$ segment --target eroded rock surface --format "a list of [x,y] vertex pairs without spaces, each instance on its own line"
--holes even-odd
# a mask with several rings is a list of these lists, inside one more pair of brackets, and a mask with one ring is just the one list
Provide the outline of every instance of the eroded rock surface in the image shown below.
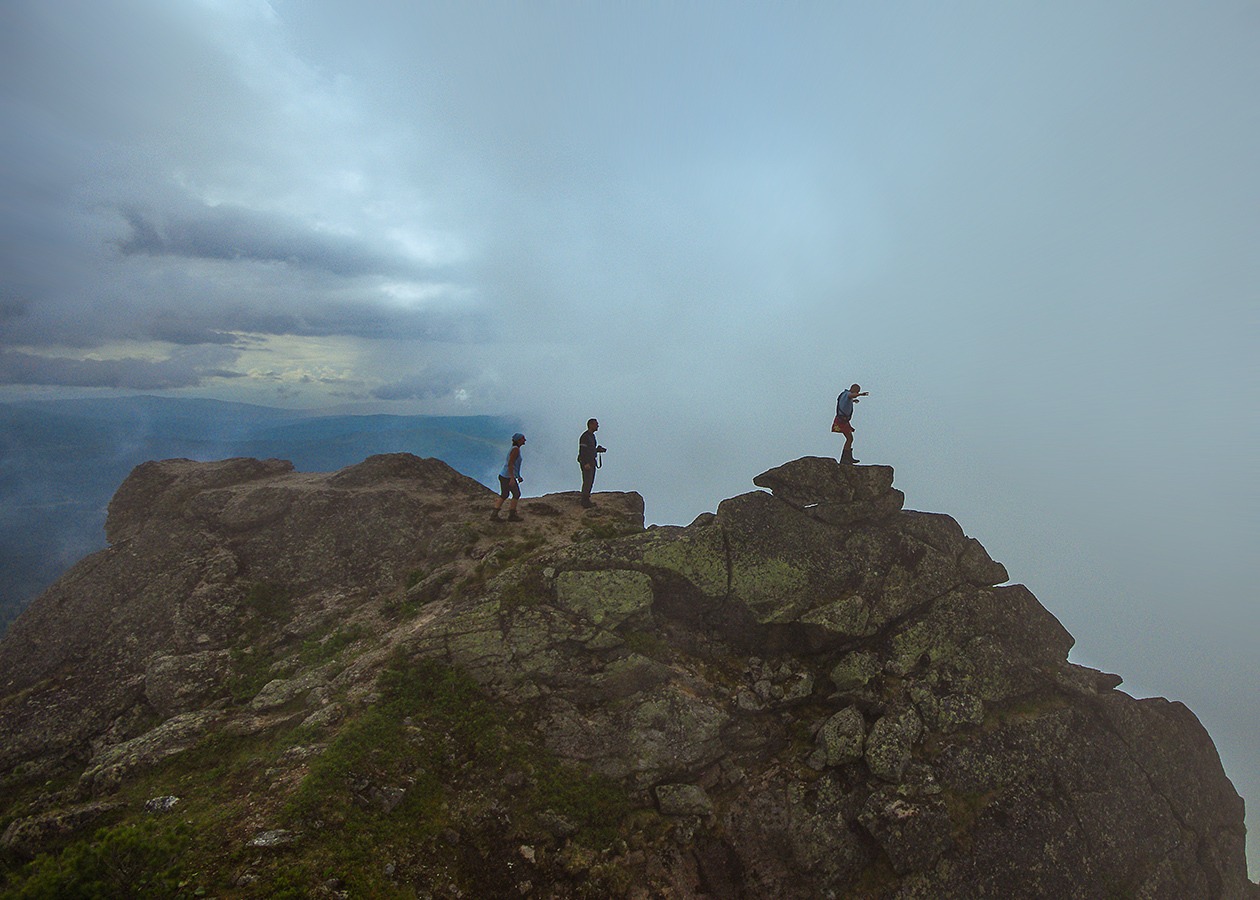
[[[389,658],[430,659],[464,670],[557,758],[612,780],[663,825],[619,852],[574,844],[576,827],[553,809],[531,819],[553,849],[546,852],[499,808],[442,840],[529,864],[529,896],[566,898],[583,879],[602,878],[630,898],[1027,898],[1245,900],[1253,895],[1245,873],[1243,809],[1202,726],[1182,704],[1132,698],[1116,690],[1120,679],[1067,662],[1073,639],[1044,607],[948,515],[907,511],[890,469],[805,457],[754,478],[765,489],[730,498],[689,526],[643,528],[643,501],[637,494],[599,494],[591,511],[569,493],[522,500],[520,525],[486,521],[495,494],[437,461],[391,453],[330,475],[297,473],[283,460],[159,461],[136,468],[109,506],[109,548],[81,562],[24,613],[0,646],[0,767],[12,783],[68,772],[76,787],[10,819],[4,842],[27,856],[109,810],[107,797],[210,735],[260,735],[299,725],[321,740],[279,757],[271,783],[293,791],[311,759],[377,700],[376,677]],[[385,815],[399,815],[409,784],[364,786],[363,804]]]

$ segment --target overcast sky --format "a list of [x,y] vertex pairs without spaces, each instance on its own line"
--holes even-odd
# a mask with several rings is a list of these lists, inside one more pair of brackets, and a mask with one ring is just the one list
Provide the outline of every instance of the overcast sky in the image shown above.
[[[671,4],[414,2],[344,0],[6,0],[0,13],[0,400],[142,392],[360,412],[508,414],[526,423],[526,492],[576,489],[576,436],[594,414],[609,452],[596,487],[644,493],[649,521],[682,523],[749,488],[756,473],[798,456],[840,453],[829,426],[838,390],[857,380],[870,394],[855,412],[857,458],[894,466],[909,507],[950,513],[1073,631],[1076,661],[1124,675],[1129,692],[1185,701],[1208,727],[1260,831],[1260,605],[1257,594],[1257,314],[1260,292],[1260,7],[1252,0],[1170,2]],[[1260,870],[1260,843],[1250,835],[1252,874]]]

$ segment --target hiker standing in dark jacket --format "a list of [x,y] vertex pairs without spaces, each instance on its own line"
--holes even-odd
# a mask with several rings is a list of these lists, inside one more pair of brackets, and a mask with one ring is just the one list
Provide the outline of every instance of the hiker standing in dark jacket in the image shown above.
[[844,435],[845,441],[840,463],[855,464],[859,461],[853,457],[852,448],[854,430],[850,422],[853,412],[853,406],[861,396],[867,396],[869,392],[860,392],[860,385],[855,383],[849,389],[838,396],[836,417],[833,424],[833,431]]
[[597,419],[592,418],[587,421],[587,429],[579,438],[579,450],[577,458],[581,469],[582,475],[581,505],[588,508],[594,506],[590,498],[596,471],[600,464],[598,454],[606,452],[604,447],[598,445],[595,434],[599,426]]

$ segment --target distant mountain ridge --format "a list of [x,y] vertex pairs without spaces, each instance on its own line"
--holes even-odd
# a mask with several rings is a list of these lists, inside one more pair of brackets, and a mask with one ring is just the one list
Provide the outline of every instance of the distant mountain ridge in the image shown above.
[[243,456],[288,459],[302,472],[334,471],[375,454],[398,452],[441,458],[461,473],[480,480],[490,476],[505,438],[520,426],[515,420],[490,416],[331,415],[212,400],[142,396],[126,398],[63,400],[0,404],[0,635],[22,608],[80,558],[105,546],[103,527],[108,499],[136,465],[154,459],[183,458],[205,461]]

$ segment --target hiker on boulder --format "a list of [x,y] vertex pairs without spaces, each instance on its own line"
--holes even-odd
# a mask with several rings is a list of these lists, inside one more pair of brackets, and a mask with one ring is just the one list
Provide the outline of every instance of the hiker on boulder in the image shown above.
[[511,448],[504,466],[499,476],[500,488],[500,495],[489,518],[496,521],[500,519],[499,513],[504,502],[511,493],[508,521],[522,521],[517,512],[517,507],[521,492],[519,485],[523,480],[520,474],[521,460],[521,448],[526,441],[525,435],[519,432],[513,435]]
[[854,429],[851,424],[854,404],[858,402],[858,397],[867,396],[870,392],[862,392],[859,385],[855,383],[847,390],[838,395],[836,416],[833,422],[832,431],[843,434],[845,438],[845,442],[840,460],[841,463],[854,464],[860,462],[853,457],[852,449]]

